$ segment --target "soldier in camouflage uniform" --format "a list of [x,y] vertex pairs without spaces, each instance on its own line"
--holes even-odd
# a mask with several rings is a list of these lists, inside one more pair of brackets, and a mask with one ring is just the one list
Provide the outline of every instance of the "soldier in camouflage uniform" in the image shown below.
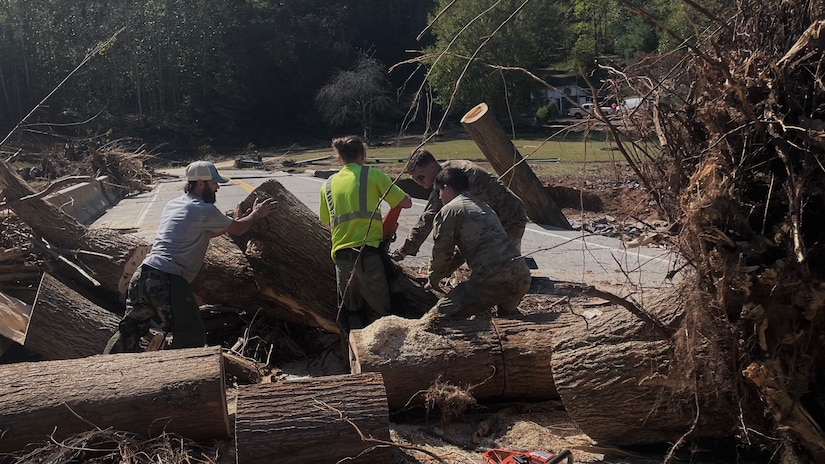
[[190,285],[201,268],[210,239],[224,233],[240,235],[248,231],[255,222],[273,212],[277,203],[271,197],[260,202],[256,199],[252,207],[243,212],[240,204],[235,208],[234,219],[221,212],[214,205],[219,184],[229,182],[229,178],[221,177],[213,163],[206,161],[196,161],[186,167],[187,183],[184,188],[184,194],[168,202],[163,210],[159,227],[151,250],[131,279],[127,290],[126,311],[117,331],[108,342],[103,353],[132,352],[141,351],[141,339],[148,335],[152,323],[161,334],[173,333],[172,348],[188,348],[205,346],[206,336],[198,305]]
[[462,318],[475,314],[483,314],[497,305],[497,315],[502,316],[517,313],[517,305],[528,290],[531,279],[529,268],[508,236],[492,209],[469,192],[469,179],[462,168],[445,168],[435,178],[435,188],[444,205],[434,219],[434,243],[431,270],[426,288],[439,288],[441,279],[449,276],[461,262],[455,258],[459,253],[466,261],[471,272],[469,280],[458,285],[437,302],[429,317],[447,316],[453,318]]
[[[410,158],[407,164],[407,171],[416,183],[426,189],[432,188],[435,178],[441,170],[452,167],[461,169],[469,179],[469,193],[490,206],[498,217],[508,236],[520,252],[522,239],[528,219],[521,200],[496,177],[469,161],[463,160],[452,160],[439,164],[430,152],[419,148]],[[409,255],[415,256],[433,228],[433,219],[443,205],[437,191],[433,190],[424,211],[402,246],[393,253],[393,259],[400,260]]]

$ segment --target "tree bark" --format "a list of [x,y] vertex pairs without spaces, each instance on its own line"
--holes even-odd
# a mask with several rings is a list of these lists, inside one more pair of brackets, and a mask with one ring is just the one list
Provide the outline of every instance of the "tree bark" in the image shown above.
[[235,432],[238,463],[273,463],[288,455],[290,464],[309,463],[333,463],[348,457],[358,458],[348,462],[375,463],[392,461],[389,447],[379,447],[359,455],[376,445],[362,440],[358,432],[377,440],[389,441],[389,422],[385,391],[380,375],[375,374],[333,376],[240,387],[238,393]]
[[79,359],[0,365],[0,426],[3,432],[0,442],[0,452],[17,451],[29,444],[42,442],[52,437],[57,440],[98,427],[132,432],[144,436],[156,436],[166,432],[175,433],[194,440],[222,439],[228,437],[229,425],[226,403],[222,357],[219,347],[111,355],[100,355]]
[[283,316],[291,320],[337,332],[339,327],[336,322],[337,304],[335,270],[330,254],[331,241],[328,227],[321,223],[316,215],[277,181],[271,179],[255,189],[243,203],[243,208],[251,207],[255,199],[270,197],[278,201],[277,211],[261,221],[248,233],[236,238],[235,242],[244,253],[254,272],[256,282],[263,296],[283,309]]
[[528,217],[534,222],[570,230],[572,228],[566,218],[535,174],[520,154],[485,103],[481,103],[466,113],[461,120],[463,126],[499,175],[502,182],[516,193],[523,202]]
[[[729,435],[736,426],[735,402],[715,385],[701,392],[700,379],[686,378],[677,374],[679,364],[691,361],[675,358],[673,340],[664,338],[660,331],[623,308],[613,306],[585,317],[565,313],[555,322],[552,369],[556,387],[570,417],[584,433],[597,442],[616,446],[676,442],[682,437],[716,437]],[[682,314],[676,294],[663,299],[668,307],[657,317],[669,328],[677,327]]]
[[390,317],[381,318],[363,330],[354,330],[350,333],[351,369],[352,373],[379,372],[383,375],[390,410],[395,411],[410,405],[423,404],[424,393],[436,379],[470,390],[476,400],[515,398],[522,400],[545,400],[558,398],[551,372],[551,342],[556,314],[539,314],[509,319],[447,321],[439,320],[432,329],[425,329],[420,321]]
[[102,353],[108,340],[118,328],[119,317],[91,302],[49,274],[43,274],[31,313],[23,344],[25,348],[50,360],[81,358]]

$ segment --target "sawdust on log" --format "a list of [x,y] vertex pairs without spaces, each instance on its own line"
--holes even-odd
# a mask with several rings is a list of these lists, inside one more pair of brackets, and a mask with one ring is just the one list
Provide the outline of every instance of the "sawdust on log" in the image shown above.
[[361,331],[363,345],[366,350],[384,359],[402,360],[419,357],[421,353],[429,349],[440,347],[447,349],[454,346],[449,337],[438,335],[427,331],[427,326],[418,319],[407,319],[392,315],[381,318]]

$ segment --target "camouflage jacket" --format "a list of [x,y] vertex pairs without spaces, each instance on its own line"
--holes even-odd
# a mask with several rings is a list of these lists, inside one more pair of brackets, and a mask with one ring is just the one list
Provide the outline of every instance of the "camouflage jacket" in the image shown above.
[[457,260],[454,256],[460,254],[466,261],[474,278],[483,278],[512,265],[527,266],[522,259],[514,260],[521,255],[508,237],[496,215],[490,207],[465,190],[441,209],[435,217],[433,237],[434,241],[433,254],[431,265],[430,282],[435,283],[451,274],[455,269],[455,262],[460,264],[462,260]]
[[[469,177],[469,193],[490,206],[497,216],[505,230],[509,232],[512,228],[526,224],[528,219],[521,200],[496,177],[469,161],[463,160],[452,160],[441,163],[442,169],[456,167],[462,169]],[[434,218],[442,206],[437,190],[433,189],[423,212],[402,246],[401,251],[408,255],[415,255],[432,230]]]

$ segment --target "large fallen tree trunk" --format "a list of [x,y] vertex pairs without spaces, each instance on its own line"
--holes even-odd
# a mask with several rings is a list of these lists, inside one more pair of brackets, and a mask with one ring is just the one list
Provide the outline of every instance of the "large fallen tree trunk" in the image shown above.
[[485,103],[481,103],[466,113],[461,120],[462,125],[500,176],[502,182],[516,193],[523,202],[528,217],[534,222],[570,230],[572,228],[566,218],[530,167],[524,160]]
[[119,317],[91,302],[49,274],[43,274],[25,333],[23,344],[27,350],[51,360],[80,358],[102,353],[108,340],[118,328]]
[[410,405],[422,405],[425,391],[437,380],[469,389],[476,400],[514,398],[522,400],[545,400],[558,398],[551,373],[551,339],[555,330],[556,314],[540,314],[508,319],[447,321],[439,320],[433,328],[426,328],[420,321],[390,316],[378,320],[363,330],[353,330],[350,335],[352,373],[380,372],[384,378],[390,410],[396,411]]
[[389,442],[389,420],[384,388],[380,374],[375,374],[333,376],[239,387],[235,428],[236,433],[237,461],[244,463],[274,463],[287,456],[290,463],[334,463],[346,458],[355,458],[345,461],[370,463],[391,462],[392,457],[388,446],[377,446],[376,442],[363,441],[362,437]]
[[[736,405],[727,388],[718,390],[712,385],[698,388],[711,379],[698,379],[682,375],[683,366],[693,361],[675,355],[674,341],[652,324],[644,322],[624,308],[613,306],[600,310],[591,309],[585,317],[564,313],[554,324],[554,334],[552,371],[556,387],[569,416],[584,433],[601,444],[624,445],[679,442],[683,437],[713,437],[728,436],[736,426]],[[680,296],[675,291],[660,296],[658,302],[650,306],[660,322],[669,328],[677,327],[683,316]]]
[[90,287],[95,287],[107,292],[109,299],[118,300],[125,292],[129,279],[149,249],[149,245],[139,238],[103,229],[90,229],[43,199],[21,178],[7,162],[0,160],[0,186],[4,190],[8,206],[39,236],[46,240],[54,249],[55,254],[64,258],[71,254],[71,260],[82,265],[76,269],[82,278],[78,276],[76,280]]
[[111,428],[148,436],[156,436],[165,432],[175,433],[196,440],[222,439],[228,437],[229,427],[221,350],[217,347],[160,351],[133,354],[101,355],[79,359],[0,365],[0,378],[4,379],[0,391],[0,452],[17,451],[30,444],[52,439],[59,440],[74,434],[98,428]]
[[249,208],[257,197],[269,197],[279,202],[276,211],[243,236],[235,238],[235,242],[245,254],[254,272],[256,282],[263,296],[283,307],[283,316],[288,319],[320,327],[334,332],[338,330],[336,319],[337,305],[335,271],[329,252],[331,244],[329,231],[307,207],[277,181],[271,180],[256,188],[242,204]]

